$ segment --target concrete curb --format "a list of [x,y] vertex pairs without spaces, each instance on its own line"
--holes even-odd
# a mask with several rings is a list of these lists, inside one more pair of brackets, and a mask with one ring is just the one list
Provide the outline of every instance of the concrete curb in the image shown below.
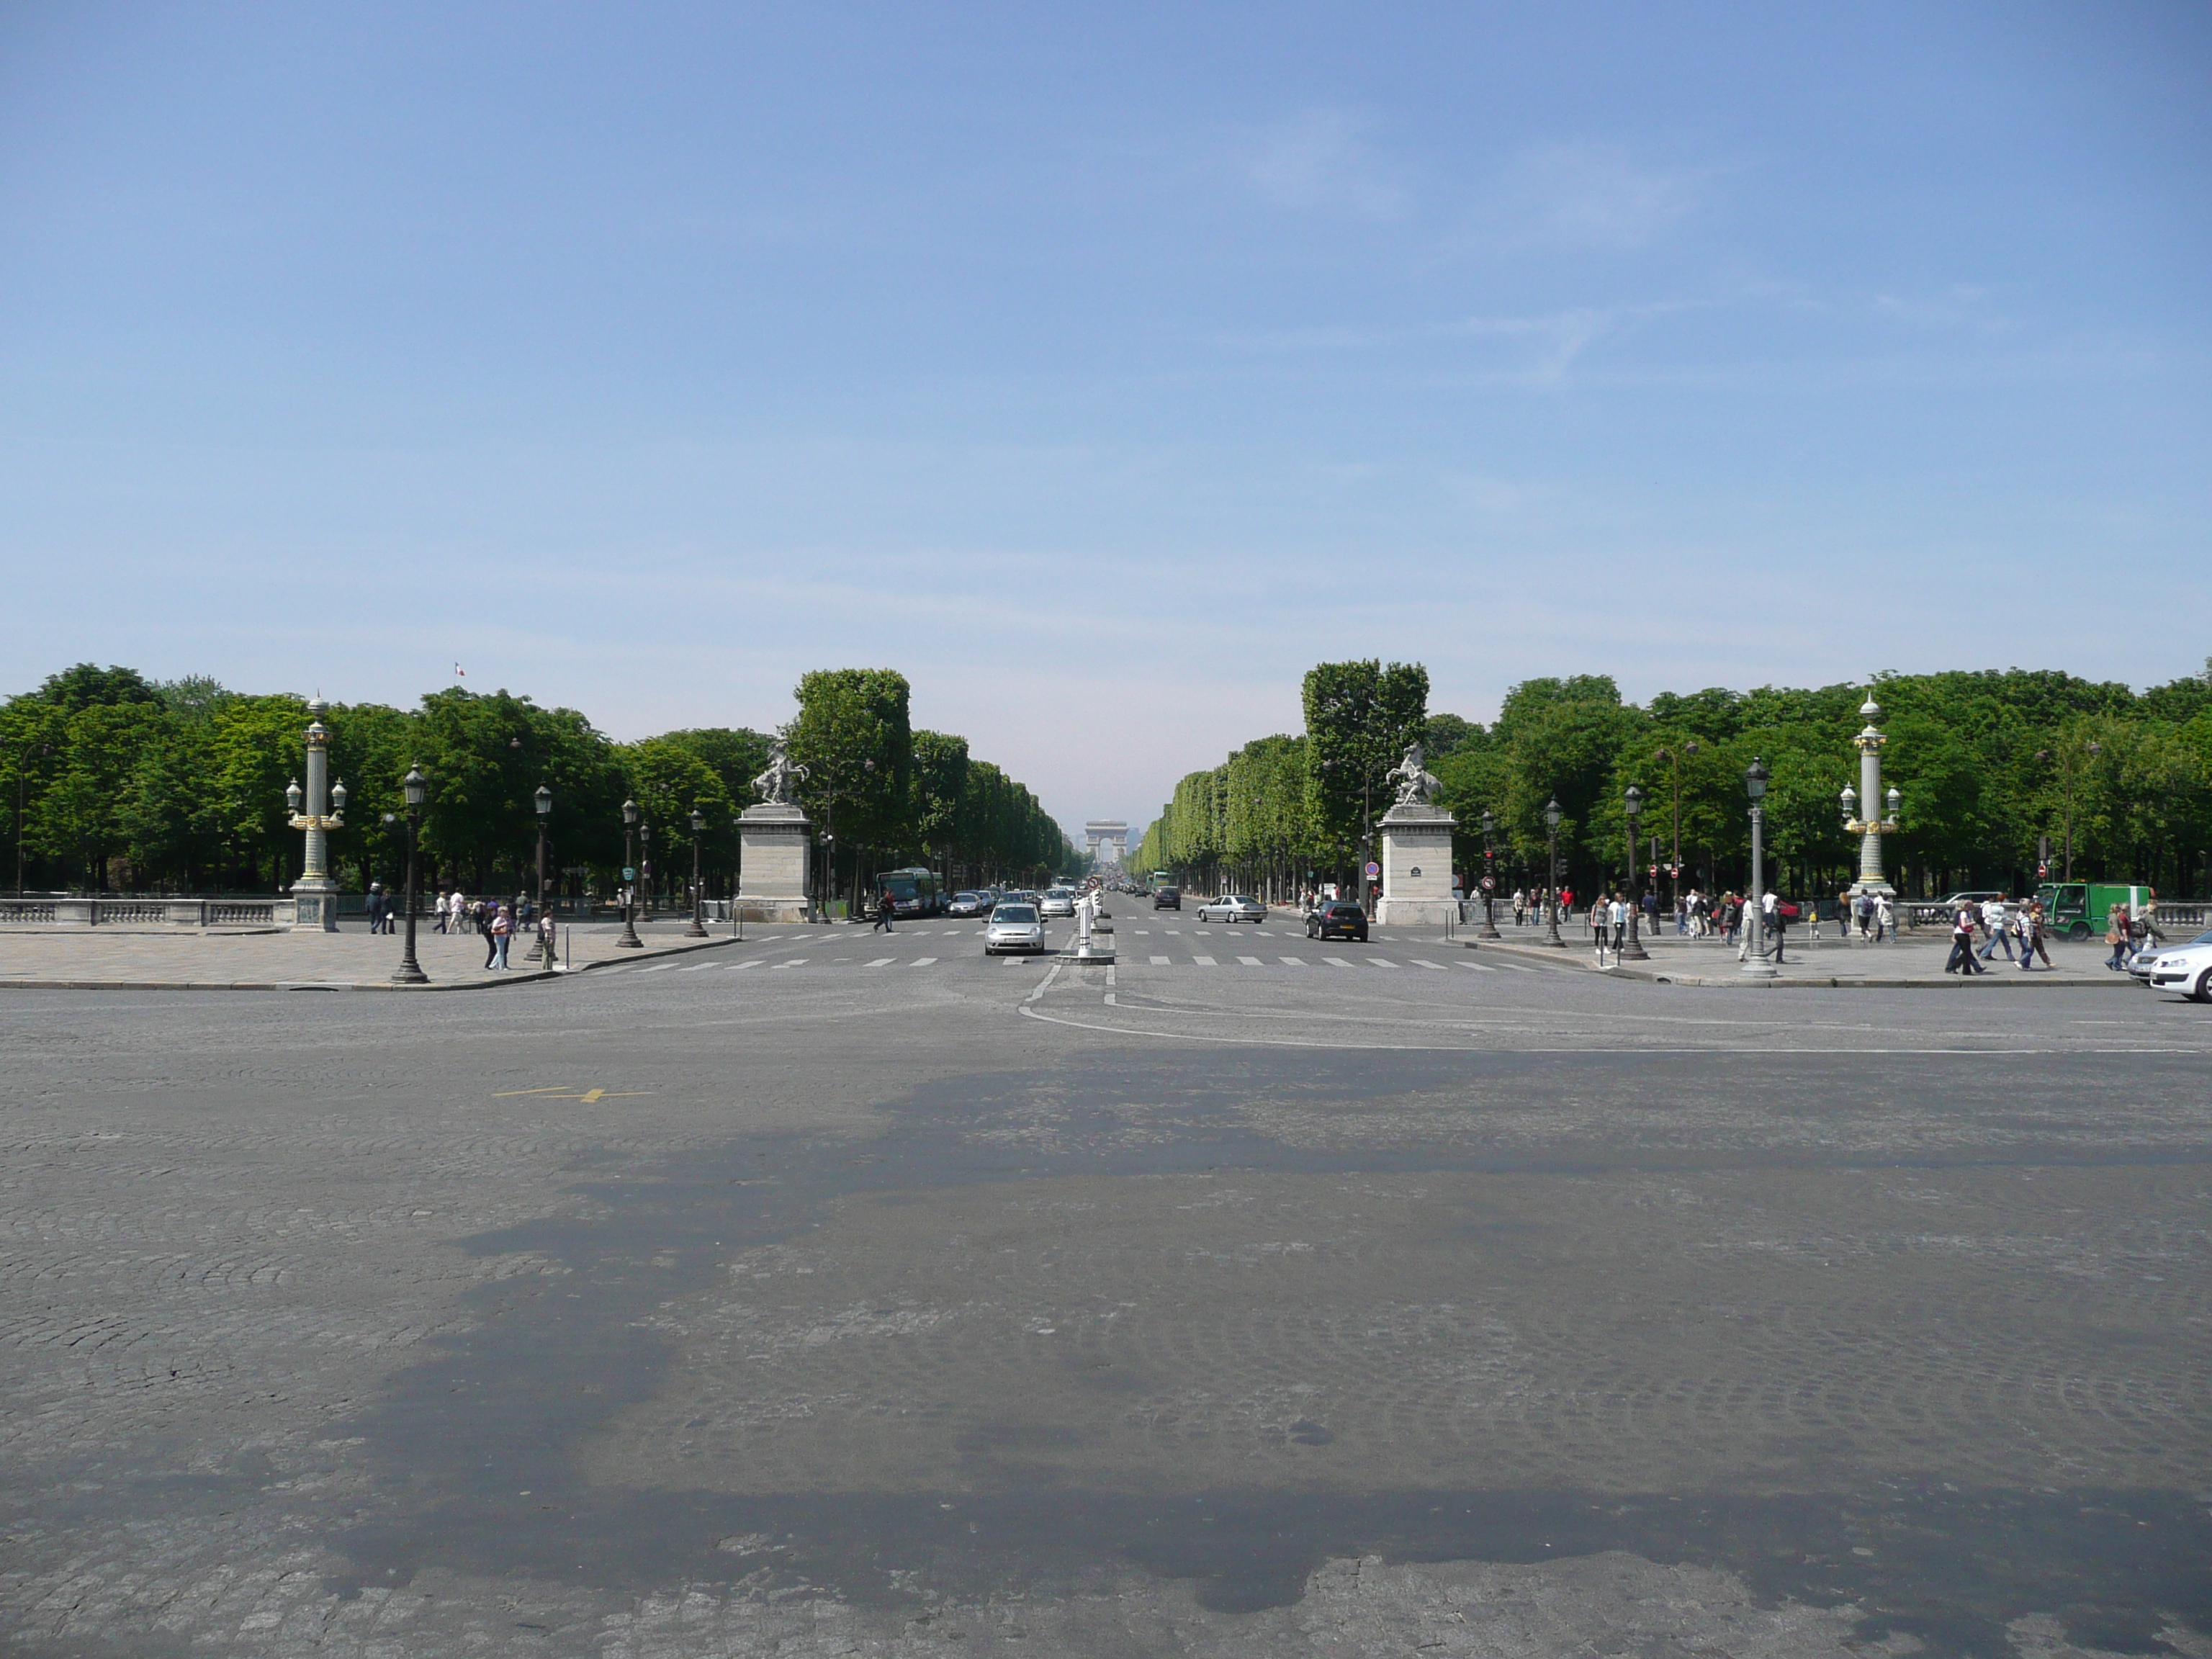
[[423,994],[505,990],[528,985],[574,979],[591,971],[692,953],[742,942],[728,937],[647,949],[618,957],[597,959],[570,969],[510,972],[501,976],[407,986],[386,980],[362,981],[309,980],[263,981],[191,981],[0,978],[0,991],[14,990],[276,992],[302,991]]

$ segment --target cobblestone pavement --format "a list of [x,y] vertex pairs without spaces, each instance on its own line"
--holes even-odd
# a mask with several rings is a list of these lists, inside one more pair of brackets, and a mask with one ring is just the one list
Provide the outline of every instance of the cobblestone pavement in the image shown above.
[[[175,987],[250,988],[309,984],[386,989],[403,956],[404,938],[370,934],[362,925],[350,924],[338,933],[166,933],[98,929],[0,933],[0,991],[30,984],[126,989]],[[444,935],[418,924],[416,960],[438,989],[492,982],[537,969],[528,957],[532,941],[519,939],[511,948],[508,975],[484,969],[484,941],[474,933]],[[562,959],[575,968],[636,954],[617,946],[621,927],[602,922],[561,928]],[[640,927],[648,952],[697,944],[684,938],[684,921],[662,919]]]
[[1551,969],[1473,972],[1417,939],[1342,955],[1224,930],[1139,957],[1127,921],[1115,970],[979,957],[970,929],[811,930],[475,998],[0,992],[0,1645],[31,1655],[1439,1654],[2212,1654],[2208,1012],[2172,999],[2061,990],[1995,1003],[1877,989],[1741,999]]

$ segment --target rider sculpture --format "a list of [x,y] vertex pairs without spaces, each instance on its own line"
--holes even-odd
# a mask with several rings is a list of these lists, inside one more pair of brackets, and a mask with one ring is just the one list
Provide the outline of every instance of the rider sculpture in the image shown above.
[[789,761],[784,741],[780,738],[772,741],[769,763],[766,770],[751,781],[751,787],[761,797],[764,804],[791,805],[790,790],[794,781],[804,781],[809,775],[809,769]]
[[1422,745],[1415,742],[1407,745],[1400,765],[1385,775],[1384,782],[1396,784],[1395,805],[1400,806],[1427,805],[1432,804],[1434,794],[1442,786],[1440,780],[1425,769]]

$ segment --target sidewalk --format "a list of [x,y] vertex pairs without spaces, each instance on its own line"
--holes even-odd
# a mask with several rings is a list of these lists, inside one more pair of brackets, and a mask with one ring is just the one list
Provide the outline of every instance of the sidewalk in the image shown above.
[[1791,930],[1775,978],[1743,975],[1735,948],[1716,939],[1695,939],[1676,936],[1669,927],[1659,938],[1644,939],[1650,960],[1619,963],[1609,949],[1600,968],[1587,927],[1563,926],[1564,950],[1541,945],[1541,928],[1503,927],[1501,941],[1473,939],[1473,923],[1457,929],[1455,942],[1468,948],[1498,951],[1530,960],[1575,966],[1621,978],[1704,988],[1902,988],[2034,987],[2142,988],[2127,975],[2104,968],[2110,949],[2099,942],[2049,941],[2053,966],[2023,971],[1998,952],[1982,975],[1947,975],[1942,970],[1952,951],[1949,935],[1910,935],[1881,944],[1841,942],[1832,936],[1814,942],[1802,927]]
[[622,961],[633,962],[731,943],[728,924],[710,924],[708,941],[684,938],[685,920],[678,916],[640,924],[643,951],[619,949],[620,923],[596,922],[560,927],[563,969],[547,972],[526,956],[535,941],[517,939],[507,973],[483,969],[484,940],[474,933],[444,936],[417,924],[416,961],[432,981],[425,986],[395,986],[388,977],[402,959],[404,935],[373,935],[356,920],[337,931],[173,935],[80,931],[0,933],[0,989],[94,989],[337,990],[447,991],[501,988],[550,980]]

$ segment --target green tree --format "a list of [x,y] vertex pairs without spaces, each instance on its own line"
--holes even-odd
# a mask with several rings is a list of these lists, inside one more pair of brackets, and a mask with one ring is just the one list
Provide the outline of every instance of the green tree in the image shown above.
[[1388,804],[1383,776],[1399,763],[1406,746],[1420,741],[1425,727],[1428,675],[1423,665],[1366,660],[1316,665],[1304,678],[1303,688],[1309,808],[1316,840],[1342,860],[1356,846],[1364,824],[1381,816]]

